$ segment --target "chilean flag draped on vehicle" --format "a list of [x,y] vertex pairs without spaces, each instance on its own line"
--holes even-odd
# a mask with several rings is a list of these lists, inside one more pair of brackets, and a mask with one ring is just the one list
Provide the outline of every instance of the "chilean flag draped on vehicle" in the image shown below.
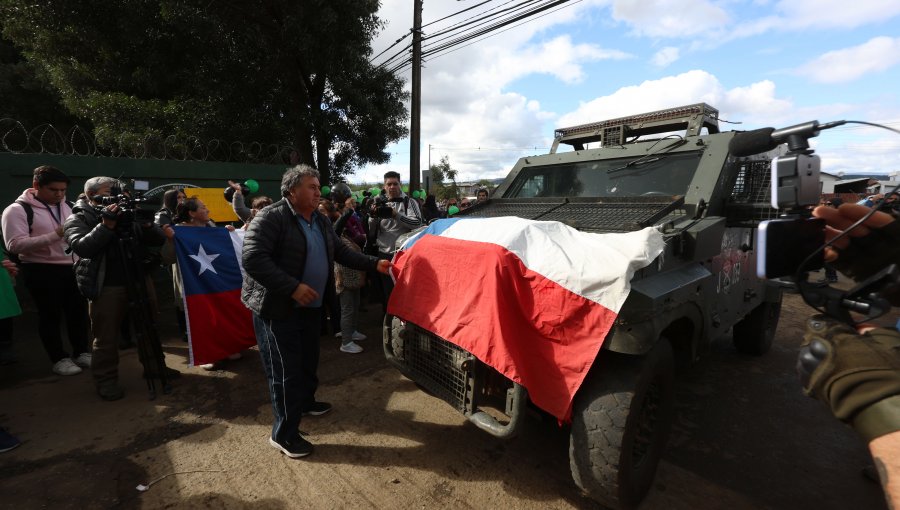
[[570,418],[572,402],[630,290],[630,281],[635,271],[648,265],[664,250],[662,233],[651,227],[635,232],[616,234],[596,234],[581,232],[558,222],[529,220],[514,217],[464,218],[440,220],[408,239],[395,255],[393,273],[396,283],[388,305],[388,313],[413,323],[461,347],[528,390],[532,402],[565,422]]
[[191,227],[175,226],[175,248],[177,260],[183,283],[183,296],[187,320],[191,365],[197,365],[216,362],[256,344],[251,312],[240,302],[240,292],[242,281],[242,269],[240,261],[244,230],[229,231],[224,228]]

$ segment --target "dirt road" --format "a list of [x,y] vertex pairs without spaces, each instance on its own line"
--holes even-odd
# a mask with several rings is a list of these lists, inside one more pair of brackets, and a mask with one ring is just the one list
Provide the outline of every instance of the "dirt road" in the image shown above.
[[[187,349],[170,323],[161,325],[169,364],[183,373],[172,394],[148,402],[134,350],[122,351],[121,382],[127,392],[125,400],[104,403],[95,396],[89,374],[67,377],[52,376],[36,336],[33,312],[16,321],[20,364],[0,368],[0,423],[24,441],[22,447],[0,455],[0,508],[20,509],[169,508],[596,508],[578,493],[569,476],[567,430],[545,420],[530,420],[523,434],[508,442],[499,441],[478,430],[448,406],[427,395],[387,365],[381,353],[376,305],[365,315],[366,351],[358,355],[341,354],[336,339],[323,337],[319,398],[335,404],[332,414],[303,420],[301,428],[317,447],[312,457],[291,461],[266,444],[272,415],[258,353],[253,349],[221,371],[207,372],[186,366]],[[787,296],[775,347],[767,356],[755,358],[738,355],[726,337],[715,342],[707,358],[678,379],[677,416],[669,447],[643,509],[815,509],[886,508],[878,486],[860,476],[860,469],[869,462],[863,443],[847,428],[833,420],[823,406],[801,395],[793,368],[802,321],[810,312],[795,296]],[[148,490],[140,493],[135,487],[161,478]]]

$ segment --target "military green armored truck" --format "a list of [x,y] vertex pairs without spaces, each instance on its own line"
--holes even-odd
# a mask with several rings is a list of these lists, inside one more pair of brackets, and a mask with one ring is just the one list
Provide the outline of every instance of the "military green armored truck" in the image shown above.
[[[770,206],[770,154],[739,158],[729,154],[729,142],[737,132],[719,132],[717,109],[702,103],[559,129],[549,154],[521,158],[490,200],[460,214],[473,217],[519,216],[523,218],[558,221],[580,230],[599,233],[628,232],[655,225],[665,238],[665,250],[647,267],[637,271],[631,281],[631,291],[573,402],[570,430],[570,466],[575,483],[594,500],[613,508],[631,508],[640,503],[650,487],[674,417],[674,367],[689,364],[703,354],[712,340],[731,332],[736,350],[760,356],[770,348],[779,318],[782,296],[779,288],[756,277],[757,224],[778,215]],[[481,429],[500,438],[513,438],[532,406],[527,391],[460,347],[410,322],[388,315],[384,323],[383,344],[387,359],[408,378],[433,395],[449,403]],[[564,143],[575,150],[561,152],[556,150]]]

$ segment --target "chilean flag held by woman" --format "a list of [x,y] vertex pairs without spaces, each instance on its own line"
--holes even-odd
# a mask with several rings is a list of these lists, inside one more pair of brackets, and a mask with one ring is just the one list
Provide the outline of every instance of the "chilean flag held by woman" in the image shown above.
[[187,318],[191,365],[198,365],[216,362],[256,344],[251,312],[240,302],[242,271],[240,260],[244,230],[238,230],[230,232],[224,228],[198,228],[175,226],[175,246],[178,268],[181,272],[183,282],[185,309]]
[[389,301],[388,313],[420,326],[466,350],[513,381],[525,386],[534,404],[566,422],[570,417],[572,402],[630,290],[630,281],[635,271],[650,264],[664,249],[663,236],[654,228],[623,234],[594,234],[582,232],[558,222],[528,220],[512,217],[439,220],[409,239],[398,252],[393,261],[396,284]]

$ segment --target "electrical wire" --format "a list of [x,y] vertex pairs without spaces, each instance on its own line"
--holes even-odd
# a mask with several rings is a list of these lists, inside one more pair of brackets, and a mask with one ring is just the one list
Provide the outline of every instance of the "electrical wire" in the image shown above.
[[[454,40],[441,44],[436,47],[432,46],[422,52],[423,60],[427,56],[431,56],[429,60],[448,54],[485,39],[512,29],[576,4],[584,0],[553,0],[523,13],[494,24],[486,28],[460,35]],[[389,70],[394,73],[400,72],[411,66],[412,58],[407,58]],[[493,34],[490,33],[513,23],[517,24]],[[534,15],[549,9],[553,9],[538,16]],[[473,41],[454,49],[450,49],[469,41]]]

